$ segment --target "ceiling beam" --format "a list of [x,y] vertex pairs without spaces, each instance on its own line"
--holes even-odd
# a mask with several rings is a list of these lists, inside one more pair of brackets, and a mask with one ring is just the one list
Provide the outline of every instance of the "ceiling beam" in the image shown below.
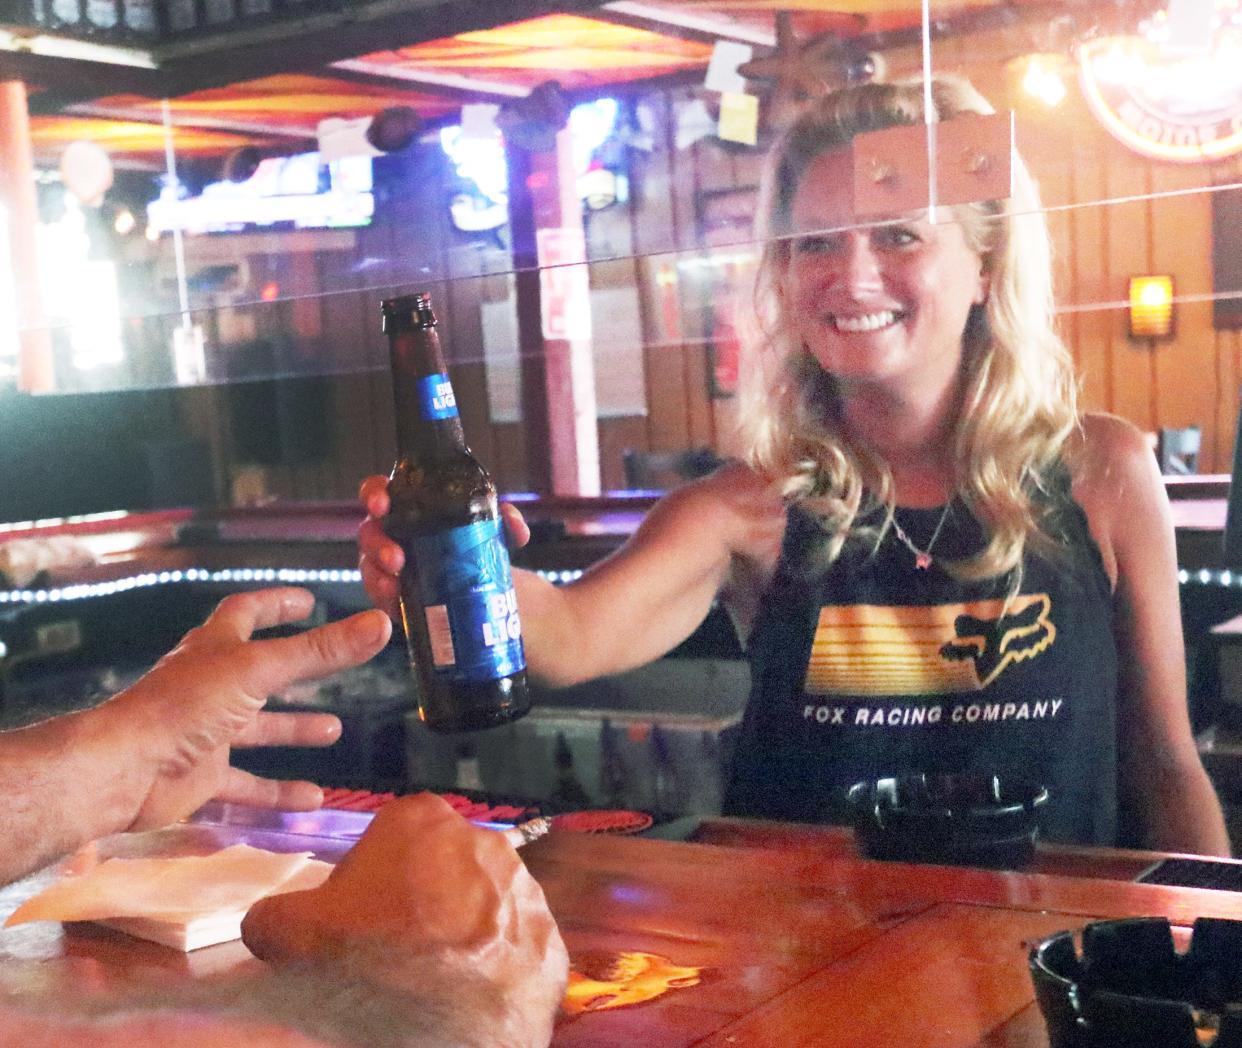
[[[597,84],[565,92],[573,104],[603,97],[625,98],[655,91],[697,86],[702,82],[702,70],[684,70],[636,80]],[[313,149],[316,135],[288,127],[276,126],[234,118],[226,119],[191,113],[177,113],[175,125],[178,129],[228,132],[255,136],[265,142],[277,137],[293,143],[309,143]],[[105,106],[79,102],[60,113],[65,116],[159,124],[158,118],[150,109],[124,106]],[[329,71],[334,76],[366,84],[389,86],[403,82],[338,68],[335,64]],[[508,98],[495,95],[484,97],[445,88],[424,90],[420,84],[420,94],[434,93],[466,103],[476,101],[504,102]],[[458,122],[456,112],[426,120],[424,132]],[[160,168],[159,164],[138,166]],[[524,97],[527,92],[523,86],[521,92]]]
[[[595,11],[603,0],[503,0],[503,17],[497,18],[497,4],[474,0],[368,0],[340,10],[257,25],[245,25],[207,35],[198,34],[149,50],[109,48],[47,33],[13,37],[8,50],[0,50],[0,78],[21,79],[47,89],[49,99],[62,105],[110,94],[133,93],[153,98],[172,97],[280,73],[316,72],[336,61],[353,59],[369,52],[398,48],[555,13]],[[46,39],[61,45],[56,54],[31,54],[32,41]]]
[[[227,58],[216,50],[195,51],[161,60],[161,67],[167,71],[172,96],[210,87],[215,87],[281,72],[307,72],[375,51],[388,50],[493,27],[498,23],[495,5],[474,0],[425,0],[421,3],[399,0],[388,14],[365,21],[350,21],[353,11],[315,23],[308,18],[285,37],[245,42],[235,35],[227,41]],[[593,10],[601,0],[504,0],[503,24],[554,13]]]
[[400,87],[466,101],[492,102],[524,97],[529,93],[525,85],[478,79],[458,74],[368,62],[364,59],[348,59],[332,63],[324,75],[336,76],[356,82],[389,87]]
[[601,20],[691,41],[711,44],[721,40],[732,40],[762,47],[775,47],[777,43],[775,32],[750,26],[723,14],[674,8],[640,0],[616,0],[607,4],[591,16]]
[[[203,114],[187,114],[173,113],[172,129],[214,131],[253,136],[266,139],[276,138],[302,142],[316,140],[316,131],[276,124],[268,124],[261,121],[249,121],[242,118],[221,118]],[[119,106],[102,106],[87,103],[75,105],[67,115],[105,120],[162,125],[161,115],[148,108]]]
[[[1070,5],[1063,0],[1015,4],[1004,0],[994,6],[974,8],[931,19],[929,26],[930,37],[935,40],[1015,26],[1026,22],[1046,20],[1065,12]],[[919,44],[922,39],[922,26],[917,24],[908,27],[860,34],[840,41],[852,49],[866,51],[880,51]],[[803,46],[815,47],[816,40],[807,40]]]
[[22,80],[31,86],[30,102],[33,111],[35,102],[46,98],[60,97],[73,100],[113,93],[132,93],[143,94],[158,90],[162,77],[157,69],[17,51],[0,51],[0,80]]

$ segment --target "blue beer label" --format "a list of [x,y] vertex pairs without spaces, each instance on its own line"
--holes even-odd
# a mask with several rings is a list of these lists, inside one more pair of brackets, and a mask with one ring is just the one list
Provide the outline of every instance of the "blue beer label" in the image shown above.
[[418,567],[420,591],[430,635],[435,674],[454,683],[483,683],[511,675],[526,668],[509,556],[501,536],[499,520],[487,520],[411,540],[410,547]]
[[448,377],[443,374],[433,374],[418,379],[418,399],[422,416],[430,421],[457,417],[458,413],[454,393]]

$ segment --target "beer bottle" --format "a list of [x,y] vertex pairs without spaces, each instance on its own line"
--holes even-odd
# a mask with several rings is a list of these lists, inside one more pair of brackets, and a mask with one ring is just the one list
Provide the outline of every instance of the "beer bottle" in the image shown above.
[[433,730],[447,732],[480,729],[517,719],[530,707],[520,626],[508,554],[503,539],[495,485],[466,444],[438,338],[429,295],[417,294],[382,301],[383,326],[389,341],[396,412],[398,456],[388,482],[391,508],[384,529],[405,551],[405,565],[399,580],[401,617],[412,669],[418,681],[420,718]]

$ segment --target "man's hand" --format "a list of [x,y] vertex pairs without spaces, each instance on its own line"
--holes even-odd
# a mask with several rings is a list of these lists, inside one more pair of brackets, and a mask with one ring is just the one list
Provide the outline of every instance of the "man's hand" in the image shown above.
[[229,766],[231,746],[328,746],[340,738],[341,722],[332,715],[260,712],[268,696],[295,681],[320,677],[364,662],[384,648],[392,629],[386,617],[372,610],[289,637],[251,641],[254,631],[304,619],[314,606],[313,594],[298,588],[275,588],[231,595],[145,676],[103,707],[119,732],[141,732],[148,742],[141,757],[154,761],[153,779],[129,829],[137,830],[165,825],[190,814],[210,798],[303,811],[320,806],[323,792],[312,783],[265,780]]
[[[367,512],[367,517],[359,528],[359,566],[364,586],[376,607],[386,611],[396,621],[399,617],[398,601],[399,591],[397,576],[404,565],[404,554],[400,546],[387,536],[382,527],[382,519],[390,510],[386,477],[373,474],[361,483],[359,498]],[[530,539],[530,530],[520,512],[512,504],[502,504],[501,512],[510,542],[515,547],[523,547]]]
[[0,1002],[0,1048],[56,1048],[69,1043],[105,1048],[163,1048],[172,1044],[197,1048],[324,1048],[366,1045],[407,1048],[546,1048],[568,976],[568,956],[541,890],[502,834],[470,825],[438,798],[426,794],[391,802],[377,816],[359,842],[318,889],[268,897],[253,905],[242,926],[245,943],[273,969],[181,983],[135,979],[111,992],[45,1002],[46,1011],[21,1011],[24,1001]]
[[453,1002],[465,1043],[514,1047],[547,1045],[567,978],[568,956],[542,892],[511,846],[500,833],[471,826],[437,796],[422,794],[385,805],[361,839],[319,888],[268,897],[253,905],[242,925],[243,940],[255,955],[279,966],[341,963],[390,989]]

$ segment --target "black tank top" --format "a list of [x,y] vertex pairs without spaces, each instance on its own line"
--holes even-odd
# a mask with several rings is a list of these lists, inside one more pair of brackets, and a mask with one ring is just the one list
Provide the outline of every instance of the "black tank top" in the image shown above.
[[[957,581],[935,564],[923,571],[891,529],[873,553],[873,543],[852,538],[829,569],[808,567],[824,533],[806,514],[791,508],[778,567],[761,605],[748,647],[753,681],[724,802],[725,813],[811,822],[842,820],[844,789],[858,780],[911,772],[1022,773],[1050,789],[1040,828],[1049,839],[1087,844],[1114,844],[1117,820],[1116,661],[1110,585],[1082,509],[1070,498],[1068,477],[1063,477],[1053,498],[1048,527],[1065,544],[1065,559],[1045,559],[1027,551],[1020,593],[1006,605],[1008,578],[969,583]],[[958,558],[982,547],[983,531],[956,501],[932,550],[936,557]],[[926,549],[943,510],[898,509],[896,517],[914,544]]]

